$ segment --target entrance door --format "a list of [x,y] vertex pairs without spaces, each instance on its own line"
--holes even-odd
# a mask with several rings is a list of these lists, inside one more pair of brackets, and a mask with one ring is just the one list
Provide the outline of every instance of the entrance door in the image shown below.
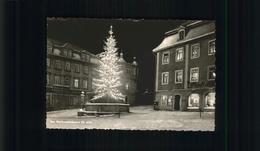
[[175,95],[174,108],[174,110],[180,110],[180,95]]

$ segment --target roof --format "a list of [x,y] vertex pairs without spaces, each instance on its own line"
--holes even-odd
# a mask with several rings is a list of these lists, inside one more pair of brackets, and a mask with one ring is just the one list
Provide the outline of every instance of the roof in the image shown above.
[[[197,38],[204,35],[210,34],[215,32],[215,22],[213,21],[187,21],[176,28],[172,30],[165,33],[165,37],[162,41],[157,47],[153,49],[153,52],[155,52],[166,49],[170,47],[172,47],[177,44],[183,43]],[[182,29],[185,29],[185,36],[183,40],[179,40],[179,36],[178,31]]]
[[51,45],[55,47],[65,47],[73,50],[74,51],[83,52],[92,56],[92,57],[96,57],[97,59],[97,56],[96,55],[89,52],[90,51],[84,50],[84,49],[72,44],[68,42],[64,42],[56,40],[49,38],[47,38],[47,45]]
[[[94,64],[99,64],[100,58],[99,56],[91,53],[90,52],[83,49],[75,45],[71,45],[73,44],[67,42],[63,42],[49,38],[47,38],[47,44],[48,46],[61,47],[65,48],[65,47],[73,50],[74,51],[83,52],[90,55],[91,56],[93,57],[90,58],[90,62]],[[136,60],[134,64],[126,62],[123,57],[123,53],[120,53],[119,62],[122,63],[130,65],[137,65],[137,64]]]

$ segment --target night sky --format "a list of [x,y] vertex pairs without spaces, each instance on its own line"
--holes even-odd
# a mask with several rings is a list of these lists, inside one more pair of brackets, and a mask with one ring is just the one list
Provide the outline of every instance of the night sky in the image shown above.
[[82,48],[94,54],[97,54],[103,51],[104,41],[108,35],[108,31],[111,24],[113,27],[114,35],[117,41],[117,46],[120,51],[124,53],[124,59],[128,62],[132,62],[135,55],[137,62],[139,66],[139,81],[138,85],[141,92],[147,89],[150,91],[154,91],[155,84],[154,80],[155,76],[155,57],[152,50],[159,45],[162,41],[164,37],[164,33],[175,28],[177,26],[184,22],[180,20],[122,20],[119,19],[115,20],[101,19],[82,19],[77,18],[72,19],[48,19],[48,24],[47,37],[64,42],[68,42],[72,44]]

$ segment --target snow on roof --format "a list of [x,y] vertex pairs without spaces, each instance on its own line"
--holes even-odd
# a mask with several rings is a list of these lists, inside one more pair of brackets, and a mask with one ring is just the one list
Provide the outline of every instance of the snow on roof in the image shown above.
[[47,38],[47,44],[48,46],[61,47],[71,49],[74,51],[78,52],[82,52],[90,55],[93,57],[97,57],[97,56],[90,52],[81,48],[82,47],[79,47],[68,42],[63,42],[58,40],[50,39],[52,38]]
[[215,30],[215,25],[212,21],[212,23],[202,25],[194,28],[189,31],[186,36],[186,39],[189,39],[200,36],[201,35],[205,34],[209,32],[211,32]]
[[164,39],[161,43],[160,45],[153,49],[153,52],[160,50],[164,48],[170,47],[170,46],[178,41],[178,34],[173,34],[175,35],[171,35],[169,36],[164,38]]
[[[213,22],[193,21],[194,22],[189,21],[189,22],[183,24],[175,29],[172,30],[165,33],[166,36],[161,43],[157,47],[153,49],[153,52],[156,52],[173,46],[180,43],[185,42],[192,39],[208,33],[216,31],[215,30],[215,23]],[[177,31],[182,28],[179,27],[185,27],[185,35],[186,35],[184,39],[183,40],[179,40],[179,35]]]

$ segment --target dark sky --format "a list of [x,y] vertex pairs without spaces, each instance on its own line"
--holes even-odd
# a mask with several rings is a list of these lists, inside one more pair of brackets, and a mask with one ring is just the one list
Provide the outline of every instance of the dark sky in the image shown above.
[[108,32],[110,25],[113,25],[113,29],[115,37],[117,41],[117,46],[124,54],[124,59],[128,62],[132,62],[134,56],[136,56],[139,67],[140,72],[139,83],[138,82],[140,91],[142,91],[147,88],[153,91],[155,84],[154,80],[155,76],[155,57],[152,50],[160,44],[164,37],[164,32],[171,30],[182,23],[184,22],[180,20],[124,20],[116,19],[118,20],[104,19],[83,19],[75,18],[73,19],[48,19],[48,28],[47,32],[48,37],[57,40],[70,43],[78,46],[94,54],[97,54],[103,51],[104,41],[108,35]]

